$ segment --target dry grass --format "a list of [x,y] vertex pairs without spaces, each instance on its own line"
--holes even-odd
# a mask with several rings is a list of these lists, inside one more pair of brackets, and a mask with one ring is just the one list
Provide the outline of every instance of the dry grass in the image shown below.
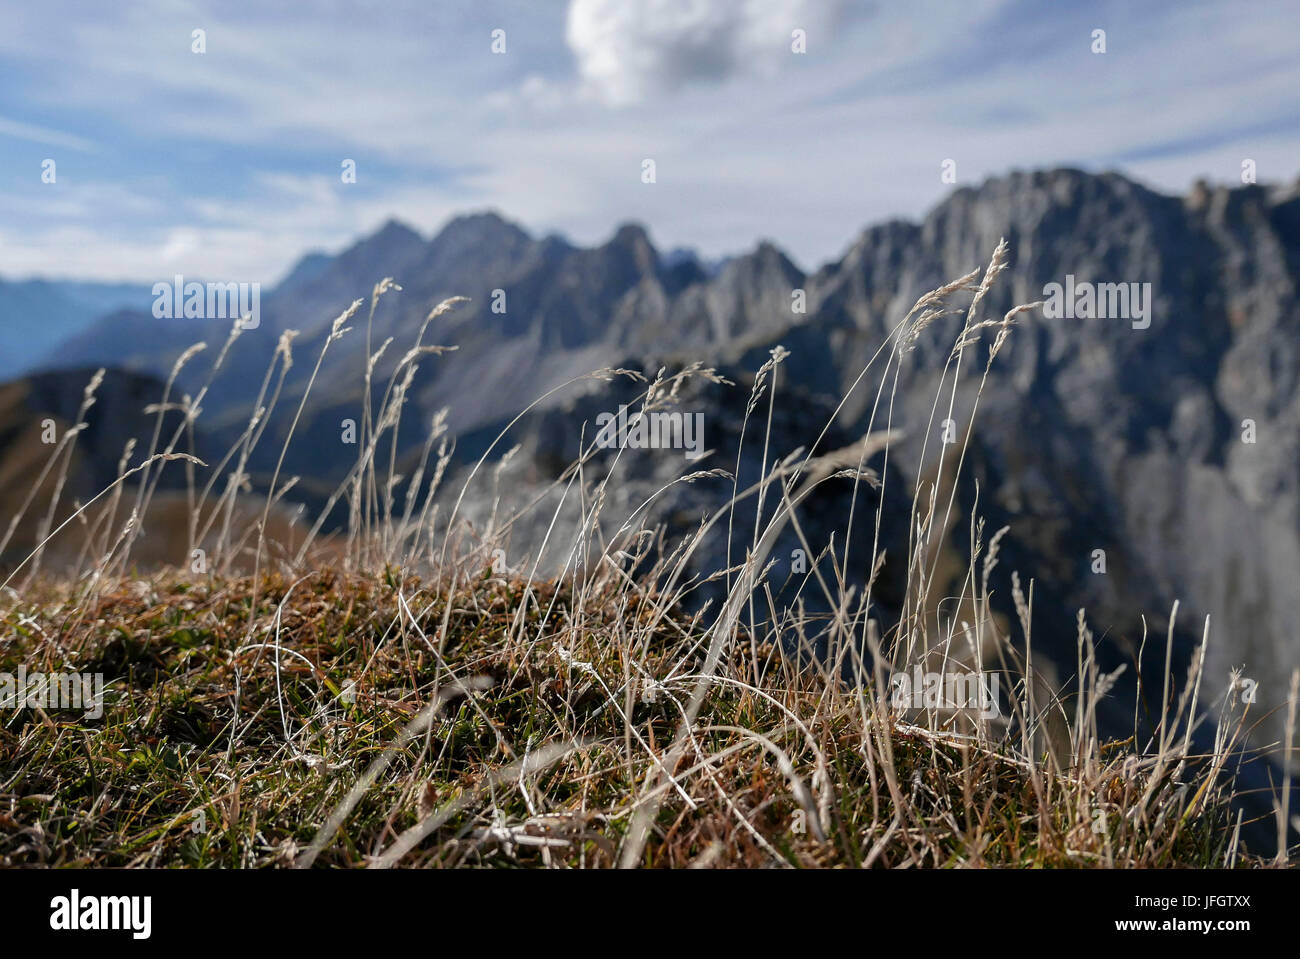
[[[1102,742],[1096,707],[1115,679],[1098,673],[1093,636],[1080,612],[1078,692],[1063,699],[1035,669],[1028,625],[1033,590],[1015,589],[1020,635],[999,629],[988,590],[1000,537],[971,522],[971,565],[946,625],[933,615],[940,541],[950,526],[965,442],[927,451],[931,484],[914,492],[906,606],[898,623],[881,628],[871,594],[883,557],[877,545],[851,559],[846,537],[830,578],[815,564],[804,585],[830,599],[834,615],[812,619],[799,608],[777,608],[766,576],[776,536],[788,528],[803,536],[798,509],[821,483],[887,484],[897,366],[955,296],[972,295],[933,414],[951,416],[962,366],[988,341],[985,372],[1026,308],[986,322],[977,313],[1006,256],[1001,245],[989,266],[920,299],[852,387],[878,376],[871,431],[846,449],[824,452],[816,435],[678,542],[666,542],[634,512],[608,540],[599,521],[619,467],[588,478],[595,444],[555,482],[584,520],[558,576],[492,560],[510,517],[471,539],[459,516],[465,492],[440,488],[451,450],[436,421],[417,472],[402,487],[391,442],[420,362],[443,350],[423,342],[438,305],[363,416],[358,463],[333,500],[347,509],[347,530],[326,541],[323,520],[291,544],[274,538],[270,520],[294,479],[277,476],[259,511],[246,508],[243,468],[279,398],[293,337],[281,339],[242,441],[212,466],[188,458],[201,399],[165,397],[143,461],[86,510],[47,502],[30,559],[5,575],[0,671],[101,671],[110,683],[102,719],[37,708],[7,712],[0,723],[0,862],[6,865],[377,866],[1221,866],[1260,862],[1241,848],[1229,810],[1231,758],[1240,750],[1249,707],[1230,700],[1217,704],[1215,749],[1194,754],[1190,730],[1207,719],[1197,652],[1189,677],[1166,676],[1151,741]],[[207,570],[131,575],[132,551],[166,459],[189,471],[187,545],[207,549]],[[967,710],[905,709],[891,701],[891,676],[919,664],[930,670],[991,672],[1001,677],[1006,713],[989,721]],[[715,574],[729,586],[721,607],[691,613],[687,559],[718,531],[753,528],[748,552]],[[38,573],[48,541],[80,533],[77,576]],[[670,405],[687,379],[718,375],[694,366],[646,384],[643,410]],[[778,403],[779,349],[757,376],[746,419]],[[358,300],[337,320],[325,349],[347,334],[362,305]],[[51,457],[50,474],[65,470],[73,432]],[[181,427],[163,431],[163,411],[180,409]],[[370,384],[385,343],[359,373]],[[372,293],[370,313],[392,285],[384,280]],[[465,483],[481,482],[489,450]]]

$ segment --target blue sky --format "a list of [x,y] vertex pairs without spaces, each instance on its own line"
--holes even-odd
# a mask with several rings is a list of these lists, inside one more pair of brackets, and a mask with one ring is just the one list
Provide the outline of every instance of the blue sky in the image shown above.
[[[0,0],[0,274],[152,281],[175,274],[272,283],[308,249],[336,250],[395,215],[429,236],[456,213],[493,208],[538,233],[558,231],[583,244],[607,238],[622,221],[641,220],[661,249],[685,244],[715,257],[771,237],[808,269],[837,256],[863,226],[894,216],[919,217],[953,188],[939,178],[943,160],[955,160],[958,186],[1014,170],[1062,165],[1119,170],[1157,188],[1180,193],[1197,177],[1238,184],[1242,159],[1254,159],[1261,182],[1293,181],[1300,171],[1300,69],[1295,2],[1066,3],[995,0],[890,3],[837,0],[391,0],[382,3],[142,0],[126,3]],[[806,30],[807,53],[791,52],[791,30]],[[342,160],[356,161],[357,183],[341,182]],[[1093,29],[1106,30],[1106,53],[1091,53]],[[656,162],[657,183],[641,183],[643,159]],[[492,53],[492,30],[505,30],[506,53]],[[45,159],[56,161],[56,183],[41,182]],[[191,52],[195,29],[206,32],[206,53]]]

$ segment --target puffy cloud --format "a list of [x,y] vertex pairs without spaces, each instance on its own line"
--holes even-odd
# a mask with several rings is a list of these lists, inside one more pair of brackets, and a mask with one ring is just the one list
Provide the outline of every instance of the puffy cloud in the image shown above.
[[676,90],[693,83],[718,83],[738,75],[774,73],[791,53],[792,30],[799,28],[808,32],[811,45],[826,37],[844,13],[844,0],[572,0],[568,14],[566,37],[587,88],[609,104],[624,105]]

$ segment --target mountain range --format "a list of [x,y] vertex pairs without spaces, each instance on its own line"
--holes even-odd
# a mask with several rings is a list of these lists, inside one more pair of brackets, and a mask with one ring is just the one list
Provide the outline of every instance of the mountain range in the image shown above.
[[120,309],[149,310],[152,302],[151,288],[144,284],[87,282],[43,279],[16,281],[0,280],[0,379],[9,379],[39,364],[63,341],[85,330],[104,315]]
[[[458,348],[423,360],[404,415],[396,456],[408,467],[419,454],[434,415],[445,407],[461,474],[525,406],[561,384],[606,366],[654,371],[702,360],[737,385],[702,382],[683,391],[684,408],[701,412],[712,457],[702,466],[663,451],[642,451],[622,496],[633,506],[682,471],[720,467],[758,475],[763,435],[740,432],[754,373],[778,344],[791,353],[779,370],[768,461],[811,443],[833,417],[823,450],[850,443],[870,426],[878,379],[854,383],[919,295],[986,264],[1000,239],[1008,241],[1008,268],[982,307],[995,320],[1017,304],[1043,300],[1049,285],[1149,284],[1149,317],[1025,314],[987,373],[956,498],[961,518],[945,534],[956,557],[969,553],[969,518],[979,514],[990,532],[1007,525],[995,588],[1008,603],[1011,569],[1035,581],[1034,635],[1066,676],[1074,671],[1076,610],[1085,607],[1108,670],[1135,659],[1145,637],[1163,637],[1175,599],[1178,662],[1184,663],[1210,616],[1207,682],[1221,695],[1234,667],[1258,682],[1259,702],[1284,702],[1289,674],[1300,658],[1300,340],[1300,186],[1195,186],[1183,197],[1159,194],[1121,176],[1061,169],[1011,174],[954,191],[920,222],[892,221],[862,230],[840,258],[807,274],[771,242],[712,265],[683,250],[661,256],[642,227],[629,223],[598,247],[580,248],[557,236],[534,236],[493,212],[458,217],[429,240],[396,220],[334,256],[310,255],[262,299],[260,327],[239,335],[204,400],[207,440],[222,450],[241,431],[280,336],[298,330],[281,403],[250,472],[266,481],[334,318],[386,276],[398,282],[375,310],[370,349],[393,337],[374,378],[384,384],[433,304],[453,295],[471,300],[432,321],[424,342]],[[202,339],[209,349],[179,372],[179,388],[196,394],[229,331],[229,321],[161,320],[139,307],[116,310],[76,329],[36,365],[48,370],[104,365],[154,380],[168,377],[181,350]],[[309,508],[318,507],[355,461],[355,449],[340,441],[343,421],[359,417],[366,350],[364,306],[348,335],[329,347],[283,468]],[[492,458],[518,444],[502,482],[519,499],[541,494],[578,451],[583,425],[635,398],[635,388],[586,379],[550,395],[517,423]],[[935,401],[962,318],[937,318],[897,364],[889,424],[903,432],[888,462],[914,488]],[[654,520],[683,531],[731,494],[729,481],[678,484],[654,503]],[[822,546],[844,526],[855,496],[847,481],[810,500],[805,534]],[[987,354],[985,338],[958,383],[951,417],[965,436]],[[908,502],[900,489],[884,503],[882,541],[890,555],[906,555]],[[898,602],[904,572],[886,562],[877,592],[885,609]],[[551,517],[542,509],[541,526],[515,530],[521,553],[536,548]],[[859,494],[857,542],[868,542],[874,522]],[[494,499],[490,488],[465,510],[482,520]],[[699,560],[701,570],[725,557],[725,543]],[[791,537],[773,555],[799,548]]]

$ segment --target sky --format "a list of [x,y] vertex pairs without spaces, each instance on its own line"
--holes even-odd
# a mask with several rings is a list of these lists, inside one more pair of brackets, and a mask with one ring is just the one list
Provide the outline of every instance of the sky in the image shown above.
[[[1196,178],[1239,185],[1243,160],[1254,160],[1260,182],[1292,182],[1300,172],[1300,9],[1294,1],[1090,3],[1007,0],[907,0],[402,0],[335,2],[136,0],[126,3],[0,0],[0,275],[152,282],[175,275],[272,283],[309,250],[338,251],[395,216],[429,237],[454,215],[493,208],[537,235],[557,232],[582,245],[605,241],[624,221],[641,221],[661,250],[688,245],[708,258],[739,252],[769,238],[809,270],[838,257],[863,227],[894,217],[918,219],[956,187],[941,176],[949,159],[959,188],[1013,170],[1063,166],[1119,171],[1163,192],[1183,193]],[[1094,52],[1096,30],[1105,30],[1105,53]],[[645,160],[654,160],[654,183],[644,182]],[[355,182],[343,182],[348,160],[355,164]]]

